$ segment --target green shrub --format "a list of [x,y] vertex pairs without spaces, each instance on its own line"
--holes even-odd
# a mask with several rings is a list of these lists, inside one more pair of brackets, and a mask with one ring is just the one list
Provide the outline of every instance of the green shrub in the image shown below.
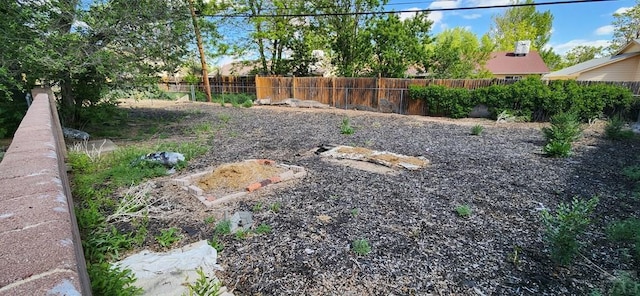
[[361,255],[366,255],[370,253],[371,251],[371,247],[367,239],[359,239],[352,242],[352,250],[357,254],[363,256]]
[[481,135],[484,130],[484,127],[481,125],[476,125],[472,127],[471,132],[472,135]]
[[609,238],[615,241],[622,242],[630,243],[632,245],[633,255],[636,260],[640,261],[640,219],[634,218],[630,218],[625,220],[616,222],[608,227],[607,231]]
[[590,223],[590,217],[598,202],[598,198],[594,197],[587,201],[576,198],[574,198],[571,204],[561,203],[553,214],[546,210],[542,212],[543,223],[546,230],[546,239],[549,244],[553,261],[561,265],[566,265],[570,264],[579,251],[580,245],[578,238],[586,229]]
[[155,238],[159,245],[166,248],[181,240],[181,237],[177,228],[173,227],[169,228],[160,230],[160,234],[156,236],[155,237]]
[[462,118],[468,116],[475,105],[472,101],[471,93],[468,89],[462,88],[448,88],[444,86],[436,85],[432,85],[430,86],[409,86],[409,94],[410,98],[415,99],[424,100],[427,107],[427,114],[433,116],[446,116],[454,118]]
[[572,113],[560,113],[551,117],[551,126],[542,128],[542,131],[547,143],[545,145],[543,149],[544,153],[552,157],[568,157],[571,153],[571,144],[581,136],[581,128],[576,116]]
[[635,280],[627,273],[623,273],[616,277],[613,283],[610,293],[610,295],[615,296],[640,296],[640,282]]
[[143,290],[133,285],[136,280],[130,269],[122,269],[118,267],[113,267],[109,262],[96,262],[98,263],[87,262],[87,271],[91,280],[91,288],[94,295],[123,295],[131,296],[143,294]]
[[350,119],[348,117],[344,117],[341,124],[340,129],[341,134],[350,135],[354,133],[355,131],[353,127],[352,127],[350,123]]
[[632,181],[636,182],[639,181],[640,181],[640,166],[628,166],[623,169],[623,175]]
[[612,140],[620,140],[629,139],[634,136],[634,132],[628,129],[624,129],[625,123],[621,116],[617,115],[609,119],[605,128],[605,137]]
[[463,218],[467,218],[471,216],[472,211],[469,205],[461,205],[455,208],[458,215],[459,216]]
[[195,270],[199,277],[193,284],[188,282],[188,277],[185,285],[188,289],[188,293],[182,296],[217,296],[221,294],[220,290],[222,285],[217,279],[208,277],[201,268]]

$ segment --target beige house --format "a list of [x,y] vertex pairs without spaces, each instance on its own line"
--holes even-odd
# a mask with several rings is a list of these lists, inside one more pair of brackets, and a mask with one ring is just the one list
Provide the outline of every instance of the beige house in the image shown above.
[[568,79],[572,79],[584,81],[640,81],[640,39],[635,39],[630,42],[613,55],[607,57],[597,58],[556,71],[543,76],[543,79],[553,80]]

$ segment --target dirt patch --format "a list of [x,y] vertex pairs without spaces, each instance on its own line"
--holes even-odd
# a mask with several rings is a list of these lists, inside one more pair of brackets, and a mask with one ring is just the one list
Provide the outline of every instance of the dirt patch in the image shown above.
[[244,190],[249,184],[278,175],[284,171],[284,169],[277,166],[260,164],[256,162],[242,162],[240,163],[224,164],[219,166],[211,173],[200,178],[197,183],[199,187],[206,191],[211,190],[215,191],[228,189],[235,190]]

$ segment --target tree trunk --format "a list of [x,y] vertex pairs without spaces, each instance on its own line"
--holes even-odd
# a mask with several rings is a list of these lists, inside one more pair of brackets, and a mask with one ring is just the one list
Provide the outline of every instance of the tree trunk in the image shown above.
[[196,39],[201,61],[202,71],[202,77],[204,85],[206,97],[207,97],[207,102],[212,102],[211,90],[208,77],[208,73],[205,53],[204,51],[202,38],[197,21],[197,18],[194,7],[193,0],[189,0],[189,6],[192,18]]

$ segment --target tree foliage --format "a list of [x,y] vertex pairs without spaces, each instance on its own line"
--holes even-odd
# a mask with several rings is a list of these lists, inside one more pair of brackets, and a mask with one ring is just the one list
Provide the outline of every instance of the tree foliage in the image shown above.
[[427,64],[430,71],[434,78],[454,79],[467,78],[480,78],[489,77],[490,73],[482,68],[493,50],[494,45],[486,34],[479,40],[475,34],[466,28],[453,28],[444,31],[437,35],[434,42],[430,48],[430,52]]
[[[520,7],[514,7],[507,9],[503,15],[497,15],[493,16],[493,23],[490,32],[491,37],[494,41],[498,50],[509,50],[513,51],[517,41],[526,40],[531,40],[531,50],[542,50],[550,39],[553,17],[550,11],[538,12],[534,6],[522,6]],[[526,0],[522,3],[533,4],[534,0]],[[516,1],[513,3],[520,3],[520,1]]]
[[613,39],[609,49],[611,52],[615,52],[634,39],[640,38],[640,0],[636,0],[635,6],[623,12],[618,13],[614,13],[614,21],[611,23],[614,27]]
[[407,70],[410,66],[419,65],[427,54],[425,45],[429,43],[431,39],[428,34],[430,30],[432,23],[425,14],[418,14],[414,17],[402,21],[397,14],[390,14],[388,15],[371,19],[367,27],[364,39],[370,40],[372,46],[363,48],[365,54],[370,55],[371,58],[369,62],[370,74],[374,76],[389,77],[404,77]]

